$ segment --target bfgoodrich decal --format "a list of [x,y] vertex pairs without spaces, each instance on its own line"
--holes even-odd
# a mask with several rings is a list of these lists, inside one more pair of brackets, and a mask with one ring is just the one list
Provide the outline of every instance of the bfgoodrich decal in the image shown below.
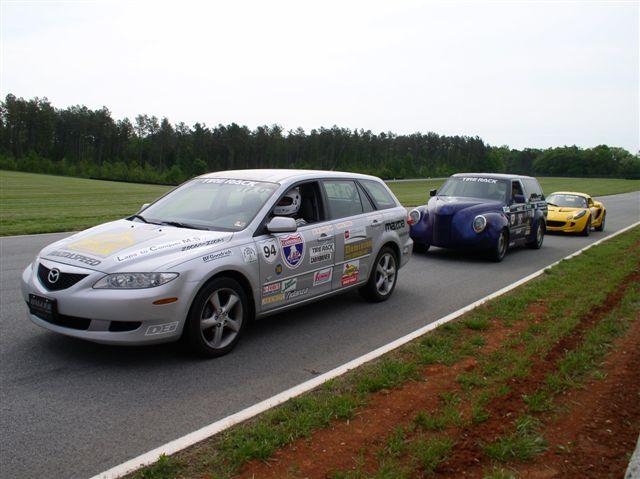
[[310,249],[310,264],[314,264],[330,260],[332,259],[335,247],[335,245],[332,241],[331,243],[320,244],[316,246],[312,246]]
[[206,255],[202,257],[203,262],[208,262],[220,259],[225,258],[232,255],[232,251],[230,250],[225,250],[223,251]]

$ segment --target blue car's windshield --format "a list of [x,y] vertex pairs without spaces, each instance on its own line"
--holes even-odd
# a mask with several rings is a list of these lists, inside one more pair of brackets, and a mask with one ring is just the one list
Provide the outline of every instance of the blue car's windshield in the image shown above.
[[280,186],[273,183],[221,178],[197,178],[182,185],[141,212],[133,217],[149,223],[165,224],[187,228],[229,231],[241,231],[250,222],[273,193]]
[[447,181],[438,191],[438,196],[471,197],[506,202],[508,187],[508,182],[504,180],[481,177],[450,177]]

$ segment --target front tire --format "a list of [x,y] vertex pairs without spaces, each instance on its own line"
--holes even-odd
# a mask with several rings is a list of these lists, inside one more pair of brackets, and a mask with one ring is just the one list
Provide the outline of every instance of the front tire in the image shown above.
[[247,296],[241,285],[233,279],[225,277],[219,277],[209,282],[198,292],[190,310],[185,327],[185,333],[183,338],[190,350],[198,355],[206,357],[217,357],[226,354],[232,350],[239,340],[249,319],[250,310]]
[[543,224],[539,220],[537,227],[534,241],[529,242],[525,245],[532,249],[540,249],[542,245],[544,238],[545,229]]
[[604,231],[605,227],[606,218],[606,214],[607,213],[603,214],[602,220],[599,226],[598,226],[594,228],[595,230],[600,232]]
[[393,249],[389,247],[384,247],[378,254],[367,282],[359,291],[362,296],[368,301],[373,302],[381,302],[387,300],[392,294],[395,288],[397,282],[398,262],[396,255]]
[[590,218],[588,218],[584,228],[580,233],[581,237],[582,236],[588,237],[590,235],[591,225],[591,216],[588,217]]
[[489,252],[489,256],[493,261],[497,262],[501,262],[506,254],[508,247],[509,238],[507,231],[503,229],[495,245]]

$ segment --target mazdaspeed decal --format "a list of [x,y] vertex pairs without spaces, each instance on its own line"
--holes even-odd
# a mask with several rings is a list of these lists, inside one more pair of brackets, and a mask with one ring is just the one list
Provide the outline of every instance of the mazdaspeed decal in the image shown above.
[[301,264],[304,258],[305,250],[305,244],[303,236],[298,233],[285,236],[279,238],[283,259],[289,268],[295,269]]
[[97,266],[102,263],[100,260],[83,255],[75,252],[57,250],[46,254],[45,257],[48,256],[61,257],[91,266]]
[[259,246],[259,249],[264,259],[267,263],[274,263],[278,259],[279,253],[279,248],[277,247],[277,243],[275,239],[268,239],[268,240],[261,242]]

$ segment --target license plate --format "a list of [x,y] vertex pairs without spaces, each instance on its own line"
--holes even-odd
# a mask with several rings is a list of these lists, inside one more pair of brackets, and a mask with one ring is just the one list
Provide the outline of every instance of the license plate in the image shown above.
[[54,321],[57,317],[57,300],[44,297],[33,294],[29,294],[29,301],[28,303],[31,314],[48,321]]

